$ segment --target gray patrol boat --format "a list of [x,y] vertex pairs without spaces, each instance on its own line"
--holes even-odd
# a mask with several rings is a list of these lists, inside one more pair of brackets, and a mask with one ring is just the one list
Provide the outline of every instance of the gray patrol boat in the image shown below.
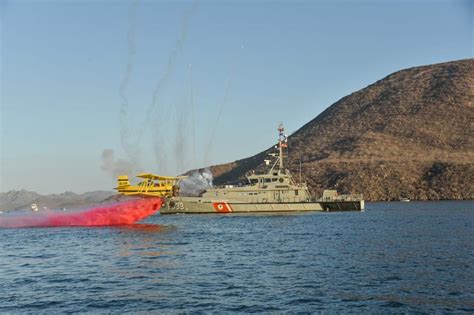
[[284,160],[283,149],[287,147],[287,137],[284,133],[284,129],[281,123],[278,129],[279,133],[277,148],[279,152],[271,155],[275,160],[264,160],[267,165],[273,163],[266,174],[257,174],[253,173],[247,177],[248,183],[238,186],[228,185],[221,187],[213,187],[206,190],[197,197],[174,196],[165,198],[165,201],[160,211],[161,214],[171,214],[186,213],[190,214],[199,213],[283,213],[317,211],[364,211],[364,201],[362,195],[341,195],[335,190],[324,190],[322,198],[312,198],[306,183],[295,181],[288,170],[284,168]]

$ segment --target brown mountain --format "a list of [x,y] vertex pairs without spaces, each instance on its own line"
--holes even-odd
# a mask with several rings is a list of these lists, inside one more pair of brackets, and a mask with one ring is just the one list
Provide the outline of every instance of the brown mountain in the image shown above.
[[[369,86],[339,100],[289,137],[288,167],[294,175],[299,174],[300,156],[302,161],[302,175],[315,194],[320,194],[323,189],[335,188],[343,192],[362,192],[367,200],[395,200],[401,197],[420,200],[457,199],[474,199],[474,59],[470,59],[406,69],[396,72]],[[271,148],[254,156],[226,164],[211,167],[217,185],[239,181],[251,170],[263,171],[264,161]]]

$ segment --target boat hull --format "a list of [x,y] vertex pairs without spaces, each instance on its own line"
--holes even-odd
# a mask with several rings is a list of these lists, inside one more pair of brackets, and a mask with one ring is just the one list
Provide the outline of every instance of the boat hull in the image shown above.
[[162,214],[176,214],[183,213],[188,214],[211,213],[283,213],[300,212],[323,211],[362,211],[364,206],[362,202],[358,201],[338,201],[316,202],[296,202],[274,203],[248,203],[225,201],[218,200],[212,201],[193,200],[189,198],[167,200],[159,212]]

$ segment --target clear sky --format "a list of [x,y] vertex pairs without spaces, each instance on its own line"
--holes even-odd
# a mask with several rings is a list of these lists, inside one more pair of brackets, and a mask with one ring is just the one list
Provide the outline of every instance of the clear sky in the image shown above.
[[80,192],[102,189],[109,190],[115,185],[114,175],[122,171],[145,171],[174,176],[189,169],[247,157],[271,146],[276,138],[276,127],[281,120],[291,134],[340,98],[403,68],[473,57],[473,1],[143,1],[122,0],[82,1],[0,1],[1,35],[0,191],[22,188],[43,193],[57,193],[69,190]]

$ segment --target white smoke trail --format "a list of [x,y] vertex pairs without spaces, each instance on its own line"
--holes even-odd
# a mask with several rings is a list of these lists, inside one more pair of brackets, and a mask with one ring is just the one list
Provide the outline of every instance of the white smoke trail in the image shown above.
[[[174,151],[174,156],[176,163],[176,174],[184,171],[188,161],[186,158],[189,158],[190,154],[188,154],[188,140],[187,131],[191,130],[192,142],[192,149],[193,151],[191,156],[192,160],[192,165],[195,165],[196,161],[195,146],[195,140],[194,123],[195,125],[194,107],[193,86],[191,68],[191,64],[189,64],[189,99],[183,102],[179,102],[176,108],[175,132]],[[189,110],[187,102],[188,101],[190,102],[191,110],[191,122],[189,122]],[[187,127],[192,124],[192,129]]]
[[130,81],[131,80],[134,67],[134,57],[136,53],[135,42],[136,14],[140,0],[134,0],[130,6],[128,19],[127,46],[128,47],[127,54],[127,62],[125,74],[119,89],[119,94],[122,100],[120,108],[120,137],[122,146],[129,159],[138,160],[137,153],[137,148],[134,144],[133,139],[130,139],[132,135],[132,131],[129,127],[128,107],[129,103],[127,92]]
[[187,37],[188,27],[188,23],[190,18],[194,12],[196,7],[196,3],[195,1],[192,7],[189,12],[184,15],[181,27],[180,35],[168,59],[163,76],[160,79],[154,89],[152,94],[152,98],[151,102],[146,111],[144,123],[140,126],[142,126],[141,132],[139,134],[139,138],[141,138],[145,130],[149,125],[150,121],[153,117],[153,114],[156,110],[159,104],[159,97],[162,89],[166,84],[170,78],[174,69],[177,57],[182,50],[182,48]]
[[[145,114],[144,123],[140,125],[138,130],[131,128],[129,122],[128,107],[129,103],[127,93],[128,86],[132,76],[134,66],[135,44],[136,12],[139,4],[139,0],[134,0],[129,11],[129,28],[127,34],[128,51],[127,56],[127,64],[125,74],[119,89],[119,94],[122,100],[120,110],[120,138],[122,147],[127,157],[127,160],[120,159],[111,161],[109,156],[113,155],[113,151],[105,150],[102,155],[103,165],[102,169],[110,173],[117,173],[114,169],[131,170],[140,169],[140,154],[141,140],[145,131],[151,124],[155,110],[158,104],[158,96],[172,74],[177,56],[181,52],[183,44],[187,36],[188,22],[196,7],[195,1],[190,11],[184,15],[180,36],[175,45],[168,59],[164,74],[154,89],[152,96],[152,101],[147,109]],[[166,160],[166,156],[162,147],[162,143],[159,137],[154,137],[154,142],[153,149],[159,164],[163,164]],[[162,127],[159,121],[160,116],[153,125]],[[156,134],[163,136],[163,130],[161,127]]]
[[[227,102],[228,97],[233,79],[237,62],[241,54],[235,59],[234,63],[231,67],[227,81],[224,94],[223,99],[219,106],[216,119],[212,125],[212,129],[207,147],[205,153],[204,163],[209,165],[210,161],[209,156],[211,152],[215,138],[216,133],[219,122],[223,112],[223,110]],[[241,49],[245,48],[242,44]]]
[[175,43],[175,46],[170,55],[167,64],[165,68],[165,72],[153,91],[152,96],[152,101],[147,111],[147,118],[151,117],[158,104],[158,98],[162,88],[168,81],[173,71],[178,54],[182,51],[183,45],[187,38],[189,20],[195,11],[197,2],[195,1],[192,6],[190,10],[184,14],[181,25],[180,35],[178,39]]
[[127,62],[124,76],[119,87],[119,94],[121,101],[119,115],[119,131],[121,144],[128,159],[115,159],[113,149],[104,149],[101,156],[102,162],[101,169],[113,177],[120,175],[129,174],[139,169],[139,150],[132,138],[132,131],[129,125],[128,109],[129,105],[129,101],[127,91],[132,77],[134,66],[134,57],[136,53],[135,42],[136,15],[140,0],[134,0],[130,6],[128,14],[127,49]]
[[227,101],[228,95],[230,88],[232,75],[229,75],[227,82],[223,99],[218,109],[217,117],[212,125],[212,129],[208,144],[205,152],[205,156],[204,160],[205,164],[206,164],[210,163],[209,158],[215,137],[219,121],[222,115],[223,109]]

